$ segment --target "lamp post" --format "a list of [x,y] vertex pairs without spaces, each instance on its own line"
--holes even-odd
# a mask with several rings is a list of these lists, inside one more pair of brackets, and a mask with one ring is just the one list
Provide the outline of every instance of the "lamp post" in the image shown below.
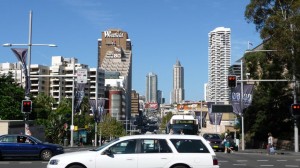
[[[3,44],[4,47],[19,46],[28,46],[27,62],[27,66],[28,78],[30,81],[30,73],[31,57],[31,47],[34,46],[44,46],[53,47],[57,47],[57,45],[53,44],[32,44],[32,14],[33,14],[31,10],[30,9],[29,16],[29,39],[27,44],[17,44],[7,43]],[[30,86],[28,86],[29,88],[30,90]],[[26,98],[29,99],[29,98],[30,97]]]
[[[3,44],[3,47],[21,46],[28,46],[27,63],[27,70],[26,83],[28,90],[26,90],[25,94],[25,98],[26,100],[30,100],[29,93],[30,95],[30,87],[31,89],[30,82],[30,75],[31,57],[31,47],[34,46],[41,46],[58,47],[54,44],[32,44],[32,12],[30,9],[29,16],[29,39],[27,44],[17,44],[7,43]],[[27,131],[28,132],[30,133],[29,126],[28,122],[27,124],[28,116],[30,114],[24,114],[25,126],[25,135]]]

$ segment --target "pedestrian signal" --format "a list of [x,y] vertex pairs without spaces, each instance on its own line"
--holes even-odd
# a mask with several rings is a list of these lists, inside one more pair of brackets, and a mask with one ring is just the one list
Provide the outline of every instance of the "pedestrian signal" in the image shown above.
[[300,104],[292,104],[291,107],[292,114],[295,116],[300,116]]
[[32,101],[30,100],[22,100],[22,112],[25,113],[31,113],[32,111]]
[[228,87],[236,87],[237,83],[237,79],[235,75],[230,75],[227,77],[228,83]]

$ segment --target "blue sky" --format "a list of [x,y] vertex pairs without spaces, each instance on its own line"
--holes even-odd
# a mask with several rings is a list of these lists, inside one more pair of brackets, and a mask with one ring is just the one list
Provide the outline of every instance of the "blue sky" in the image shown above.
[[[247,48],[247,41],[252,42],[254,46],[258,45],[261,41],[254,25],[247,23],[244,17],[245,7],[251,0],[42,0],[32,0],[28,1],[20,0],[1,0],[0,12],[1,16],[0,43],[28,44],[29,10],[33,11],[32,44],[51,43],[57,44],[58,48],[53,48],[41,46],[32,46],[32,52],[31,63],[51,66],[51,56],[77,57],[80,63],[86,64],[95,68],[97,64],[97,41],[101,36],[101,32],[111,28],[118,28],[128,33],[133,45],[133,89],[143,95],[145,94],[146,76],[149,72],[157,73],[158,77],[158,89],[163,91],[163,95],[169,104],[170,94],[172,87],[172,75],[173,65],[179,60],[185,71],[185,90],[186,100],[197,101],[203,99],[204,85],[208,79],[208,33],[217,27],[224,27],[231,28],[231,64],[239,59]],[[0,62],[17,62],[16,58],[8,47],[0,47]]]

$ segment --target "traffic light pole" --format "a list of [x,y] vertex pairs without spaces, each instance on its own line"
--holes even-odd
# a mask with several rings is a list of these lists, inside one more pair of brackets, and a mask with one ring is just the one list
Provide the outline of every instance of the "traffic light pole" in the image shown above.
[[[241,106],[243,110],[243,82],[292,82],[294,83],[293,94],[293,101],[295,105],[297,103],[296,88],[296,83],[295,76],[293,76],[293,80],[279,79],[268,79],[252,80],[248,80],[250,79],[244,80],[243,78],[243,74],[242,76],[243,71],[241,67],[241,79],[242,80],[236,80],[241,83]],[[298,131],[297,120],[298,119],[294,118],[294,148],[295,152],[299,152],[299,142]],[[246,149],[244,147],[244,119],[242,114],[242,150]],[[241,61],[241,65],[242,67],[242,59]]]

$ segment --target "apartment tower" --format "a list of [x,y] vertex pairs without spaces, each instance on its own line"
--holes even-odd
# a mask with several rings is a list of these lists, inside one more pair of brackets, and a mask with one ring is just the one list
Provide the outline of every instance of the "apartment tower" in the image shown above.
[[173,67],[173,86],[172,99],[172,103],[178,103],[182,102],[185,98],[184,85],[184,69],[181,65],[180,61],[178,59]]
[[229,89],[227,86],[227,78],[229,71],[231,55],[231,43],[230,39],[231,35],[231,32],[230,28],[229,28],[220,27],[216,28],[208,34],[209,40],[209,47],[208,49],[209,59],[208,66],[209,64],[208,75],[208,101],[215,102],[228,102],[229,100]]

